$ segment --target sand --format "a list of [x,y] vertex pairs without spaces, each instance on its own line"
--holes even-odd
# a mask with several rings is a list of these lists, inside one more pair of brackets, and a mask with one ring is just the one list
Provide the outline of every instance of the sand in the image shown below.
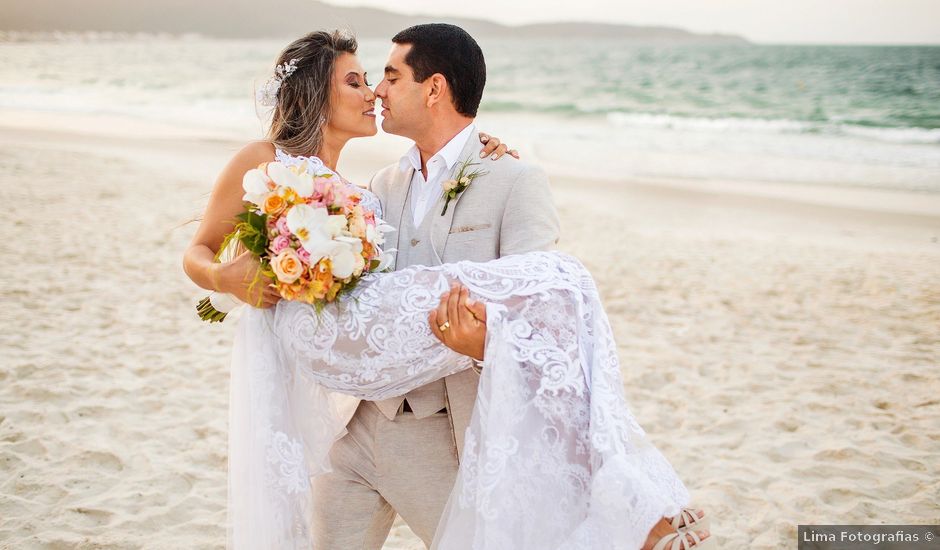
[[[721,548],[793,548],[799,523],[940,523],[940,204],[936,196],[777,186],[772,194],[759,184],[699,181],[589,181],[555,178],[552,183],[563,223],[562,249],[581,258],[596,276],[618,341],[628,397],[638,418],[711,516]],[[75,133],[75,124],[55,130],[20,124],[0,127],[0,200],[6,206],[0,248],[0,548],[218,548],[224,546],[229,349],[235,324],[203,325],[192,306],[203,294],[181,272],[181,254],[191,236],[215,174],[238,145],[225,140]],[[346,154],[343,173],[363,178],[402,152],[369,144]],[[399,550],[423,547],[400,521],[385,548]]]

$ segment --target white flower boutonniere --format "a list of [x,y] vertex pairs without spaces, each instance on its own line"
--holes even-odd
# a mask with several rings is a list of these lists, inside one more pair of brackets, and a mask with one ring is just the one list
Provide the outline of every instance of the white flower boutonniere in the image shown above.
[[446,214],[450,201],[456,198],[460,194],[467,189],[474,179],[480,176],[487,175],[486,171],[478,169],[468,173],[467,170],[472,166],[478,165],[480,162],[472,162],[473,158],[469,157],[462,162],[454,178],[444,181],[442,185],[444,191],[445,203],[441,216]]

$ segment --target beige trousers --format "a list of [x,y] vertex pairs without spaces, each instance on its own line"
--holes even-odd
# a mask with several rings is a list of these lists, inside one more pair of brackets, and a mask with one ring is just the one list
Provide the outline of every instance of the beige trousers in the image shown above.
[[447,412],[439,413],[417,420],[412,413],[401,413],[390,422],[378,409],[374,403],[363,400],[347,427],[348,433],[333,445],[330,455],[333,472],[315,478],[313,485],[316,507],[313,523],[315,534],[315,550],[380,550],[388,535],[397,512],[421,540],[429,547],[455,480],[458,466],[457,453]]

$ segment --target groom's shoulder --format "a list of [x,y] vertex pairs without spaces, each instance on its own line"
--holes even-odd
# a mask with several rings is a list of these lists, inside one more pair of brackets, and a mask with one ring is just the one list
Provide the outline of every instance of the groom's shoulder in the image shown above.
[[490,157],[478,158],[483,150],[483,144],[473,142],[468,144],[460,158],[461,162],[466,161],[472,163],[470,170],[480,170],[485,172],[491,185],[503,186],[502,185],[510,186],[517,180],[539,179],[547,178],[545,171],[539,166],[524,159],[517,159],[507,154],[495,160]]
[[524,160],[517,159],[505,154],[501,159],[493,160],[488,158],[481,161],[480,169],[486,171],[494,185],[511,187],[516,184],[520,183],[524,184],[529,183],[548,182],[547,174],[541,166]]
[[386,166],[376,172],[370,181],[369,188],[375,192],[376,188],[382,189],[389,185],[401,173],[400,163],[394,163]]

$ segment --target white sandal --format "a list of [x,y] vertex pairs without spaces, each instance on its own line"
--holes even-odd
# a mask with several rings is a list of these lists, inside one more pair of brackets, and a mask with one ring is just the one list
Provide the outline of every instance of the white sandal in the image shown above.
[[[661,538],[654,547],[653,550],[667,550],[667,545],[669,550],[684,550],[703,549],[703,544],[710,542],[711,536],[704,541],[695,531],[684,532],[686,533],[679,532],[671,533]],[[691,537],[693,541],[690,545],[687,537]]]
[[709,517],[707,513],[703,511],[703,517],[698,517],[696,509],[688,508],[682,508],[678,514],[672,518],[670,522],[673,528],[681,532],[686,532],[692,530],[699,531],[709,529]]

